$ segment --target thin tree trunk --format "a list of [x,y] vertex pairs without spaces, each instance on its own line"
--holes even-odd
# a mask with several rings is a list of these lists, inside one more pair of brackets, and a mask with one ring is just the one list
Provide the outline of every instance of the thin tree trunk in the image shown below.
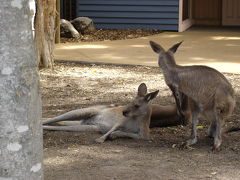
[[60,0],[56,0],[56,14],[57,12],[56,17],[56,22],[55,20],[56,24],[56,28],[55,41],[56,43],[60,43],[60,2],[61,4]]
[[55,34],[56,26],[55,28],[56,10],[56,0],[36,0],[36,8],[35,29],[35,39],[37,50],[39,66],[46,67],[52,67],[53,63],[53,53],[55,42]]
[[0,31],[1,29],[0,38],[1,43],[0,50],[0,179],[38,180],[43,179],[42,170],[42,138],[41,115],[41,103],[39,93],[39,85],[38,66],[36,58],[34,43],[32,34],[30,16],[28,5],[29,0],[24,0],[18,1],[1,1],[0,12]]

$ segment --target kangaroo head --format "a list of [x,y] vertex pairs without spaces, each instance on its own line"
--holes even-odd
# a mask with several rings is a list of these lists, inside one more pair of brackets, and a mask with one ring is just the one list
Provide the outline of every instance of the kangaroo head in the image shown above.
[[145,116],[148,112],[149,114],[150,107],[149,109],[148,103],[150,100],[156,97],[159,91],[158,90],[154,92],[150,93],[147,93],[147,87],[145,83],[143,83],[139,85],[137,95],[133,101],[127,106],[126,107],[122,112],[125,117],[136,118],[141,116]]
[[175,52],[176,52],[178,48],[182,43],[183,41],[180,42],[174,45],[166,51],[165,51],[163,47],[155,42],[151,41],[149,42],[151,47],[153,51],[159,55],[159,61],[158,59],[159,66],[163,65],[163,62],[161,61],[164,61],[164,63],[169,64],[176,64],[173,56]]
[[164,53],[170,53],[174,54],[177,50],[179,46],[183,43],[183,41],[179,42],[180,43],[175,44],[170,48],[167,50],[169,51],[165,51],[163,47],[160,45],[153,41],[149,41],[151,47],[153,51],[157,53],[157,54]]

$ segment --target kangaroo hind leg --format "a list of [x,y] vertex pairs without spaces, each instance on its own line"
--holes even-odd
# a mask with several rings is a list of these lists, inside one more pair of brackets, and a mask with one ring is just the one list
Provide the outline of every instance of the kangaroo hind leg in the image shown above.
[[222,142],[222,131],[224,123],[224,118],[228,116],[232,113],[235,104],[235,100],[230,93],[229,95],[228,93],[229,92],[222,88],[218,88],[215,95],[214,101],[213,110],[210,117],[215,125],[215,132],[213,128],[213,134],[214,141],[212,150],[215,151],[215,150],[219,150]]
[[224,123],[223,124],[223,119],[220,113],[220,110],[216,108],[213,109],[215,110],[209,111],[206,113],[205,114],[207,119],[212,122],[211,123],[210,126],[208,130],[208,136],[213,138],[214,142],[213,145],[212,150],[218,150],[222,142],[222,127]]
[[189,98],[183,93],[178,90],[178,87],[171,85],[169,85],[169,87],[171,90],[173,94],[175,101],[177,109],[177,113],[180,118],[182,125],[187,125],[189,120],[186,113],[187,111]]
[[215,137],[216,131],[216,122],[214,121],[215,122],[212,121],[208,129],[208,137],[213,138]]
[[188,139],[184,145],[187,147],[196,143],[197,141],[197,133],[198,117],[200,112],[200,108],[199,107],[196,103],[197,102],[191,101],[190,110],[191,108],[192,123],[191,134],[190,139]]
[[77,121],[85,119],[88,119],[98,114],[101,109],[97,107],[91,107],[89,108],[84,108],[70,111],[58,116],[54,117],[42,122],[43,125],[52,123],[62,121]]
[[87,125],[71,126],[51,126],[43,125],[43,129],[46,130],[59,131],[63,131],[78,132],[85,132],[89,131],[98,132],[100,131],[100,127],[99,127],[95,125]]
[[222,127],[224,123],[222,117],[221,119],[220,113],[217,112],[215,115],[216,121],[216,130],[214,136],[215,134],[214,139],[213,151],[214,150],[218,150],[222,142]]

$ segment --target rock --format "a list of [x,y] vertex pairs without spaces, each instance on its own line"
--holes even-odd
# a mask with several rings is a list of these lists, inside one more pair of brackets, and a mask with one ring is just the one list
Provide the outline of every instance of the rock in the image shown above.
[[64,19],[61,19],[60,22],[60,36],[63,37],[70,38],[74,37],[72,38],[76,38],[80,37],[80,34],[79,33],[70,22]]
[[78,17],[71,21],[72,25],[74,26],[76,30],[82,34],[86,34],[91,32],[95,30],[95,29],[92,19],[91,19],[87,17]]

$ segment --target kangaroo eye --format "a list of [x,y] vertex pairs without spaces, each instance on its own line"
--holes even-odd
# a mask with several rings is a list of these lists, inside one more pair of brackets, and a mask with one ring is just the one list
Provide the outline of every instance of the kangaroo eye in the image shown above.
[[134,106],[136,109],[140,107],[139,105],[134,105]]

